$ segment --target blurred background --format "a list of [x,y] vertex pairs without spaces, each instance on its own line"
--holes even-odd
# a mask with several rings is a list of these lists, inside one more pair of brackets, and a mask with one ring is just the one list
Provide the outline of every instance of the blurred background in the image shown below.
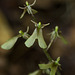
[[[61,57],[60,64],[62,65],[62,69],[61,74],[64,75],[75,75],[75,1],[73,0],[37,0],[36,4],[32,7],[38,11],[39,12],[35,15],[37,22],[41,21],[43,23],[49,23],[50,21],[50,26],[48,26],[43,29],[43,33],[47,44],[49,43],[49,39],[50,37],[46,34],[49,33],[54,29],[54,28],[57,24],[59,27],[59,32],[61,29],[62,33],[62,34],[68,42],[68,44],[66,45],[59,39],[58,39],[55,41],[54,42],[48,52],[49,52],[52,58],[55,59],[60,56]],[[20,38],[15,45],[11,50],[4,50],[0,48],[0,75],[28,75],[29,73],[34,71],[38,69],[39,68],[38,65],[40,63],[47,63],[48,61],[45,55],[36,42],[33,47],[29,48],[27,48],[24,44],[25,40],[21,38]],[[26,31],[27,26],[30,26],[29,34],[33,34],[32,33],[34,29],[34,24],[29,20],[32,20],[32,17],[26,13],[24,17],[21,20],[20,17],[21,13],[22,15],[23,10],[19,9],[19,6],[23,6],[24,5],[26,0],[4,0],[0,0],[0,45],[1,45],[7,40],[18,34],[18,31],[21,30]],[[30,3],[33,3],[34,0],[27,0]]]

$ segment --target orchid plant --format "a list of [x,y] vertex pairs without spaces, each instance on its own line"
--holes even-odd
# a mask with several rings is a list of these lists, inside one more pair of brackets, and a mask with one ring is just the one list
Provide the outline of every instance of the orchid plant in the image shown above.
[[[51,46],[53,42],[56,38],[61,38],[64,42],[66,45],[67,43],[64,38],[60,35],[58,30],[58,26],[55,26],[55,29],[49,34],[51,35],[49,44],[48,47],[44,39],[43,34],[43,30],[42,29],[46,26],[50,25],[50,23],[44,24],[43,24],[40,22],[38,22],[38,23],[32,20],[31,21],[35,26],[35,28],[32,34],[33,35],[29,35],[28,33],[29,29],[29,27],[27,27],[27,31],[25,32],[24,32],[21,30],[20,30],[18,35],[12,38],[6,42],[2,45],[1,44],[1,48],[6,49],[4,50],[9,50],[14,46],[18,39],[18,38],[22,37],[22,38],[26,39],[25,44],[24,42],[25,46],[30,47],[33,45],[36,39],[38,40],[38,45],[39,43],[40,49],[41,47],[47,57],[49,61],[47,64],[40,64],[38,65],[40,69],[35,71],[35,72],[28,74],[31,75],[41,75],[42,73],[46,73],[48,75],[55,75],[57,72],[57,75],[60,75],[60,72],[58,71],[58,67],[60,67],[59,60],[60,62],[60,57],[57,58],[55,62],[52,58],[51,59],[49,52],[48,54],[47,49],[48,51]],[[32,7],[35,3],[37,1],[35,0],[34,1],[30,6],[27,0],[26,2],[26,6],[24,7],[19,7],[19,8],[24,10],[20,18],[24,18],[23,17],[27,10],[28,14],[31,14],[31,16],[35,17],[34,16],[34,13],[38,13],[37,12],[34,8],[33,10]]]
[[36,10],[32,9],[32,6],[35,4],[36,0],[34,0],[34,2],[33,3],[29,5],[28,1],[26,1],[26,5],[23,6],[25,7],[19,7],[19,8],[24,10],[20,18],[24,18],[23,17],[27,10],[28,14],[31,14],[34,18],[34,14],[38,13],[37,12]]

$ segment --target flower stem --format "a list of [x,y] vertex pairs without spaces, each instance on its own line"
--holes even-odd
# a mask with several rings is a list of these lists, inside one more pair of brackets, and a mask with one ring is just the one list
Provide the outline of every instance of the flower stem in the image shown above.
[[[52,58],[51,57],[47,51],[46,49],[43,49],[44,52],[49,61],[52,62]],[[58,71],[57,70],[57,75],[61,75],[62,74]]]
[[46,49],[43,49],[44,52],[49,61],[51,62],[52,60],[51,56],[49,54]]

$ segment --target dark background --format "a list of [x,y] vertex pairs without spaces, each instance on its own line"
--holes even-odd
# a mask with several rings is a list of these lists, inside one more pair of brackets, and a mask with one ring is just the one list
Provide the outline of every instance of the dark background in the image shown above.
[[[59,27],[59,32],[60,30],[62,31],[62,35],[65,37],[68,42],[68,44],[66,45],[59,39],[58,39],[55,41],[54,42],[48,52],[49,52],[52,58],[55,59],[59,56],[61,57],[60,64],[62,65],[62,69],[61,74],[64,75],[75,75],[75,1],[73,0],[41,0],[37,0],[36,4],[32,7],[38,11],[39,12],[35,15],[37,22],[41,21],[43,23],[49,23],[50,21],[50,26],[45,27],[43,30],[44,36],[47,43],[48,45],[49,41],[49,36],[48,38],[47,33],[51,32],[57,24]],[[25,39],[20,38],[15,45],[11,50],[4,50],[0,48],[0,75],[28,75],[28,73],[33,72],[33,71],[38,69],[38,64],[41,63],[47,63],[48,61],[42,50],[43,49],[40,49],[37,43],[32,47],[28,49],[24,44]],[[34,27],[33,23],[31,23],[32,17],[26,13],[22,20],[21,18],[20,20],[20,16],[23,11],[24,10],[19,9],[19,6],[23,6],[24,3],[25,5],[25,0],[0,0],[0,45],[4,43],[5,41],[14,36],[17,35],[19,30],[27,31],[26,30],[27,26],[30,26],[30,29],[29,34],[32,34]],[[33,0],[27,0],[30,2],[28,3],[33,3]]]

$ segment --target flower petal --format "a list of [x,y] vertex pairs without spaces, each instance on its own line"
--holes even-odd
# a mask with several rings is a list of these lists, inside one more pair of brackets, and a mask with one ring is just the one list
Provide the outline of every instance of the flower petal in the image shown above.
[[41,72],[41,70],[37,70],[33,72],[27,75],[41,75],[42,70]]
[[24,16],[27,10],[25,8],[23,12],[21,15],[20,19],[22,19]]
[[31,47],[34,43],[37,37],[37,29],[35,29],[33,33],[27,40],[25,43],[25,44],[27,47]]
[[33,14],[37,14],[35,13],[39,12],[34,9],[31,9]]
[[42,24],[42,27],[40,28],[45,28],[43,27],[47,26],[51,24],[49,23],[45,24]]
[[38,35],[38,42],[40,47],[44,49],[48,47],[47,46],[43,37],[42,30],[43,29],[40,29]]
[[8,50],[12,48],[18,39],[20,37],[17,36],[15,37],[13,37],[13,38],[9,40],[5,43],[2,45],[1,44],[1,48],[6,49],[4,50]]

